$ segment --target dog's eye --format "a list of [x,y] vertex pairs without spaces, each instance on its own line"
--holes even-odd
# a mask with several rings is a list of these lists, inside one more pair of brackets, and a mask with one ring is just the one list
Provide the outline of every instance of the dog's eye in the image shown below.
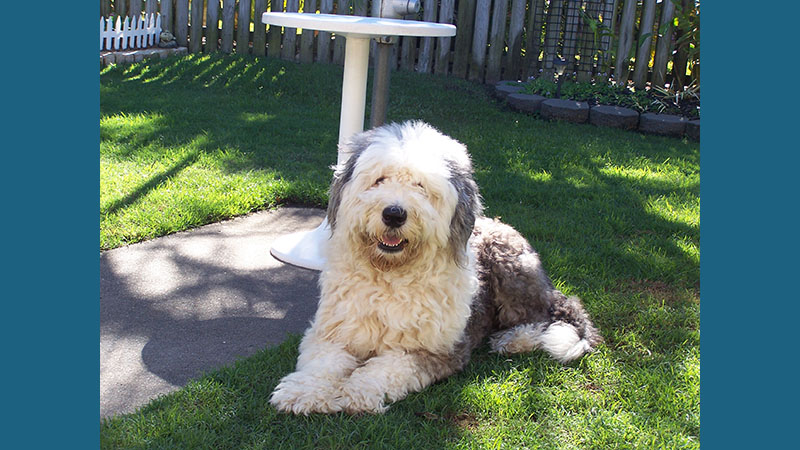
[[385,179],[385,177],[379,177],[373,184],[373,186],[376,186],[382,183]]
[[414,186],[424,191],[425,190],[425,186],[420,182],[416,182]]

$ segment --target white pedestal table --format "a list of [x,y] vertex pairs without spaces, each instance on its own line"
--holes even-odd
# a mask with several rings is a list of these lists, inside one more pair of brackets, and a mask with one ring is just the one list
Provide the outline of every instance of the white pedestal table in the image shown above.
[[[321,14],[275,12],[265,12],[262,16],[262,22],[268,25],[324,31],[345,37],[344,71],[343,76],[341,110],[338,142],[341,144],[352,135],[363,131],[365,111],[370,39],[378,37],[387,36],[449,37],[456,35],[456,29],[454,25],[373,17]],[[276,259],[286,263],[314,270],[321,270],[326,262],[322,244],[330,237],[330,228],[326,219],[315,230],[292,233],[281,237],[275,241],[270,252]],[[348,156],[339,151],[337,155],[337,165],[346,162]]]

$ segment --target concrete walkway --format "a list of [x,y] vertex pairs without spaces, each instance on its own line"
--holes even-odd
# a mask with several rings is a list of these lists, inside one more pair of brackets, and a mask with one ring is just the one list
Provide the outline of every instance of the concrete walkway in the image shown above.
[[315,311],[319,294],[318,272],[282,264],[268,253],[275,238],[290,232],[314,229],[321,221],[325,212],[320,209],[282,208],[276,211],[266,211],[129,246],[103,252],[100,257],[100,416],[105,417],[132,412],[158,396],[178,389],[191,379],[250,355],[263,348],[282,342],[288,333],[303,333]]

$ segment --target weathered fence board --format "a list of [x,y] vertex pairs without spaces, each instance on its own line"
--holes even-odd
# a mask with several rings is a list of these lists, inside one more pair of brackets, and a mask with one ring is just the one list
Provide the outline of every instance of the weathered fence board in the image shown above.
[[189,41],[189,51],[193,53],[200,52],[202,49],[202,36],[203,30],[202,19],[204,0],[191,0],[190,12],[191,22]]
[[[268,29],[268,40],[267,55],[271,57],[280,57],[281,52],[282,28],[278,26],[270,25]],[[283,3],[277,4],[277,6],[273,0],[270,7],[270,12],[283,12]]]
[[[321,63],[329,63],[331,60],[331,33],[320,31],[317,37],[317,61]],[[333,12],[333,0],[320,0],[320,5],[319,7],[320,13],[329,14]]]
[[255,0],[253,6],[254,10],[253,17],[254,28],[253,35],[253,54],[257,56],[264,56],[266,53],[266,26],[262,21],[262,15],[267,9],[268,0]]
[[491,0],[476,0],[476,7],[472,45],[468,79],[472,81],[483,81],[485,56],[488,41],[489,23]]
[[453,56],[453,62],[452,75],[461,78],[467,78],[467,70],[469,62],[472,40],[475,11],[475,0],[460,0],[459,5],[457,19],[457,33],[455,37],[455,48]]
[[114,11],[115,15],[120,16],[126,16],[128,12],[128,7],[127,0],[116,0],[114,3]]
[[219,0],[209,0],[206,9],[206,29],[205,33],[206,39],[204,50],[207,52],[213,52],[218,50],[219,42],[219,12],[220,4]]
[[644,87],[647,80],[647,70],[650,59],[654,21],[656,12],[656,0],[643,0],[643,10],[640,22],[640,31],[637,43],[638,47],[636,54],[635,67],[633,75],[633,81],[636,88],[640,89]]
[[[300,44],[299,57],[300,62],[305,63],[311,63],[314,59],[314,30],[307,29],[303,29],[302,32]],[[305,0],[303,8],[303,13],[315,13],[317,6],[317,0]]]
[[222,11],[222,25],[220,50],[225,53],[231,53],[233,50],[233,44],[235,21],[235,4],[236,0],[223,0]]
[[188,10],[189,0],[176,0],[175,6],[174,29],[173,33],[175,36],[177,44],[180,46],[186,47],[188,43],[188,34],[189,8]]
[[[416,70],[421,73],[430,73],[432,64],[434,45],[434,38],[426,37],[420,38],[420,47]],[[423,7],[423,20],[427,22],[436,22],[437,4],[437,0],[424,0]]]
[[142,1],[140,0],[129,0],[129,11],[128,16],[134,18],[132,17],[137,17],[141,14],[142,10]]
[[249,38],[250,20],[251,4],[250,0],[239,0],[238,7],[238,14],[236,22],[236,45],[235,47],[236,53],[243,54],[249,54]]
[[508,50],[504,64],[505,68],[504,79],[518,79],[520,75],[522,42],[523,31],[525,16],[526,0],[513,0],[510,13],[510,20],[508,32]]
[[[448,37],[441,38],[437,38],[437,46],[434,67],[434,73],[439,74],[447,74],[449,69],[449,61],[451,52],[452,38]],[[443,23],[452,24],[453,20],[455,1],[453,0],[441,0],[438,23]]]
[[174,34],[174,23],[173,6],[172,1],[160,1],[160,12],[162,19],[162,27],[163,31],[166,31]]
[[662,1],[662,11],[660,23],[660,27],[666,28],[663,33],[657,37],[656,48],[653,65],[653,71],[651,83],[656,86],[664,86],[666,78],[666,72],[668,59],[672,52],[672,25],[675,9],[675,4],[671,1]]
[[633,36],[636,8],[636,0],[625,0],[620,24],[616,62],[615,63],[614,79],[619,83],[624,84],[627,80],[629,73],[629,54],[634,40]]
[[145,13],[148,15],[153,14],[158,12],[158,5],[159,1],[157,0],[146,0],[145,7]]
[[[342,65],[344,60],[345,38],[334,34],[333,51],[333,55],[332,60],[335,64]],[[338,0],[336,4],[336,9],[335,13],[339,15],[350,15],[350,8],[354,0]]]
[[[284,28],[281,55],[281,59],[294,61],[296,53],[296,46],[297,28]],[[299,8],[298,0],[286,0],[286,12],[298,12]]]
[[501,70],[501,59],[503,55],[506,26],[508,0],[494,0],[493,7],[489,40],[489,44],[485,80],[488,83],[494,83],[500,80]]

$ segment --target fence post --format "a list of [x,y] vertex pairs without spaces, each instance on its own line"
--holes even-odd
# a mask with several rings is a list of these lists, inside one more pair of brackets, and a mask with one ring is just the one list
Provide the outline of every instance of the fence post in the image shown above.
[[249,54],[249,36],[251,4],[250,0],[239,0],[238,17],[236,26],[237,28],[237,33],[235,49],[237,54]]
[[513,0],[510,13],[510,18],[508,34],[508,52],[504,64],[505,68],[504,79],[519,79],[520,77],[522,38],[525,16],[526,0]]
[[489,20],[491,0],[476,0],[476,5],[473,37],[469,71],[469,80],[483,82],[484,66],[489,29]]
[[267,9],[267,0],[254,0],[254,11],[253,20],[254,24],[253,41],[253,54],[257,56],[264,56],[266,53],[266,25],[262,21],[262,15]]
[[675,9],[675,5],[672,1],[664,0],[662,3],[662,13],[659,28],[663,27],[666,28],[663,34],[658,37],[656,44],[656,49],[653,66],[653,74],[651,82],[651,86],[656,86],[663,87],[665,84],[667,65],[668,59],[672,52],[672,25]]
[[110,0],[101,0],[100,5],[100,16],[103,17],[107,17],[111,15],[111,7]]
[[[267,55],[271,57],[279,57],[281,53],[282,31],[281,26],[269,25],[268,34]],[[283,2],[277,2],[273,0],[270,5],[270,12],[283,12]]]
[[[296,46],[297,28],[288,28],[284,28],[281,55],[281,59],[292,61],[295,61],[296,51]],[[286,12],[297,12],[299,9],[299,4],[298,0],[286,0]]]
[[[334,40],[333,61],[335,64],[342,65],[344,60],[345,38],[337,35]],[[354,0],[337,0],[337,9],[336,14],[341,15],[350,15],[350,9],[351,5]]]
[[455,51],[453,57],[453,64],[452,75],[461,78],[467,78],[467,67],[469,60],[469,54],[473,32],[473,27],[475,12],[475,0],[460,0],[457,17],[458,29],[455,39]]
[[[434,73],[447,75],[449,68],[449,62],[451,51],[451,37],[443,37],[441,38],[437,38],[437,45],[436,56],[434,64]],[[454,6],[454,0],[441,0],[438,23],[453,24]]]
[[191,25],[189,43],[189,52],[194,53],[202,52],[202,34],[203,30],[202,21],[203,6],[204,0],[191,0]]
[[233,49],[233,42],[235,22],[235,4],[236,0],[223,0],[222,19],[222,26],[220,50],[229,55]]
[[491,25],[486,72],[485,79],[485,83],[495,83],[500,80],[502,58],[504,46],[508,0],[494,0]]
[[162,31],[173,33],[174,28],[173,25],[173,13],[172,2],[168,0],[160,1],[160,13],[162,21]]
[[636,89],[641,89],[645,87],[651,51],[652,37],[654,31],[653,27],[656,9],[655,0],[643,0],[643,10],[640,22],[640,29],[639,38],[637,42],[638,47],[636,55],[633,79]]
[[[299,55],[300,62],[307,63],[312,63],[314,59],[314,30],[304,29],[302,32],[300,46],[300,57]],[[317,7],[317,0],[305,0],[303,11],[305,13],[314,13]]]
[[149,16],[154,13],[158,12],[158,0],[146,0],[145,7],[145,12],[147,16]]
[[[331,40],[331,33],[320,31],[317,38],[317,51],[316,62],[329,63],[331,56],[330,50]],[[330,14],[333,10],[333,0],[320,0],[320,6],[319,4],[320,13],[325,14]]]
[[175,24],[174,33],[178,46],[186,47],[188,43],[188,22],[189,18],[188,13],[188,4],[189,0],[176,0],[175,11]]
[[120,16],[126,16],[128,13],[128,8],[127,1],[125,0],[115,0],[114,5],[114,11],[115,15]]
[[636,0],[625,0],[620,26],[618,48],[616,58],[614,74],[614,78],[618,86],[625,86],[629,73],[629,54],[633,41],[633,30],[637,3]]
[[219,0],[209,0],[206,9],[206,25],[205,30],[206,41],[204,49],[204,52],[212,52],[217,51],[219,43],[219,12],[220,4]]
[[141,0],[130,0],[129,3],[129,14],[128,14],[132,19],[140,16],[142,11],[142,7]]
[[[431,65],[433,58],[433,54],[434,38],[426,37],[422,37],[420,43],[420,48],[416,71],[422,73],[429,73],[431,70]],[[423,20],[427,22],[433,22],[436,20],[437,6],[436,0],[424,0],[423,7]]]

